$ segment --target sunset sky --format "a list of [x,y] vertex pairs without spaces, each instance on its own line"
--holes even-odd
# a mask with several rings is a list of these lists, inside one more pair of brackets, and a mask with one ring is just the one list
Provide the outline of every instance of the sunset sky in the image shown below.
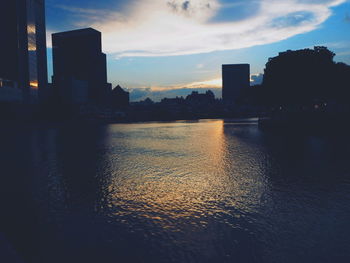
[[221,86],[221,64],[250,63],[252,78],[258,83],[265,64],[268,58],[288,49],[299,49],[322,45],[326,46],[337,54],[336,61],[342,61],[350,64],[350,1],[342,0],[175,0],[46,0],[47,16],[49,75],[52,75],[51,48],[51,33],[88,27],[92,27],[102,32],[103,42],[103,50],[108,56],[108,77],[110,82],[130,90],[132,100],[143,99],[148,96],[156,100],[166,96],[187,95],[192,89],[211,88],[219,95]]

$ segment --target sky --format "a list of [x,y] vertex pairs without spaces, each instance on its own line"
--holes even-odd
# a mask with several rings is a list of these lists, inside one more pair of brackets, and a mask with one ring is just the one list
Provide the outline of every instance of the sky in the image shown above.
[[337,54],[334,60],[350,64],[350,0],[98,0],[46,0],[49,75],[52,74],[51,34],[58,32],[88,27],[92,27],[102,32],[103,50],[107,55],[108,79],[114,86],[118,84],[131,92],[131,100],[136,101],[149,97],[157,101],[164,97],[186,96],[193,90],[212,89],[217,96],[221,97],[221,65],[247,63],[251,65],[252,84],[260,84],[267,58],[277,56],[281,51],[308,48],[319,45],[326,46]]

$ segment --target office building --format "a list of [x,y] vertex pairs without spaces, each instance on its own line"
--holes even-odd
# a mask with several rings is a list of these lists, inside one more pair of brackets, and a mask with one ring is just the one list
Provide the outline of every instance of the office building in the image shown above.
[[91,28],[88,28],[71,31],[52,34],[53,58],[53,82],[55,93],[62,104],[79,104],[104,105],[107,94],[110,89],[110,84],[107,83],[107,78],[106,55],[102,53],[101,40],[101,33]]
[[250,64],[233,64],[231,65],[222,65],[222,72],[223,88],[222,92],[223,98],[224,103],[231,104],[236,103],[243,89],[250,88]]
[[12,101],[28,103],[37,103],[41,91],[46,88],[47,82],[47,67],[46,44],[45,11],[45,5],[44,0],[0,0],[0,7],[1,12],[0,19],[0,32],[1,36],[0,41],[0,101]]

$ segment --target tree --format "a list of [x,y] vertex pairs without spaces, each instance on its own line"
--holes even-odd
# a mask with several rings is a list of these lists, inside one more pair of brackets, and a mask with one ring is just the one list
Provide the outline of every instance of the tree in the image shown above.
[[335,89],[334,86],[342,85],[339,82],[339,72],[337,72],[337,65],[333,60],[335,54],[324,47],[314,47],[314,49],[304,49],[302,50],[281,52],[277,57],[270,58],[266,65],[263,82],[264,100],[267,105],[275,107],[283,106],[288,107],[298,107],[306,105],[310,105],[316,101],[326,101],[331,98],[335,97],[339,90]]

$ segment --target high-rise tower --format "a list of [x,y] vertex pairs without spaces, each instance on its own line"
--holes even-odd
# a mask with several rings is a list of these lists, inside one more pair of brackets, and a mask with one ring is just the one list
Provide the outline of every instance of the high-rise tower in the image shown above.
[[0,0],[0,10],[2,10],[0,17],[0,88],[6,88],[6,92],[0,91],[0,101],[8,100],[7,96],[11,97],[10,101],[13,100],[26,103],[34,103],[38,102],[39,96],[39,92],[47,87],[47,66],[46,43],[45,10],[45,4],[44,0]]
[[69,104],[81,104],[102,105],[105,101],[108,87],[107,78],[106,56],[102,51],[101,33],[91,28],[85,28],[66,32],[56,33],[52,35],[53,56],[53,82],[56,93],[61,102]]

